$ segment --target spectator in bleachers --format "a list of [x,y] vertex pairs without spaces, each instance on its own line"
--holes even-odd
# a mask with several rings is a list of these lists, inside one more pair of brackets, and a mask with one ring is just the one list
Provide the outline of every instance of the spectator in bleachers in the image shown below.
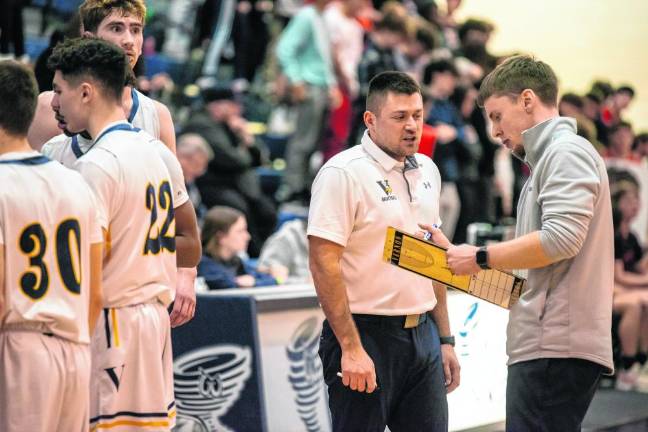
[[25,53],[23,19],[23,12],[24,0],[3,0],[2,3],[0,17],[0,60],[15,59],[24,63],[29,63],[29,58]]
[[639,156],[633,151],[634,133],[630,124],[626,122],[622,121],[611,127],[608,132],[608,147],[604,150],[603,155],[606,158],[612,158],[628,160],[635,162],[639,162],[640,160]]
[[381,72],[397,70],[395,59],[395,49],[407,36],[406,20],[403,12],[394,7],[393,2],[389,2],[384,5],[389,12],[384,11],[381,19],[374,23],[373,29],[369,33],[358,69],[359,93],[353,104],[352,123],[347,146],[350,147],[358,144],[365,130],[363,115],[365,111],[365,102],[371,79]]
[[368,0],[348,0],[344,1],[335,1],[327,5],[324,14],[324,21],[331,40],[334,68],[340,92],[341,102],[338,107],[332,109],[327,132],[323,145],[323,152],[325,161],[345,148],[351,125],[352,108],[350,103],[358,96],[359,86],[357,72],[359,63],[362,57],[364,42],[364,31],[357,18],[363,10],[369,6]]
[[244,288],[259,286],[276,285],[276,279],[269,275],[259,272],[240,257],[246,251],[250,237],[247,227],[246,219],[243,213],[235,209],[222,206],[216,206],[209,210],[206,214],[201,234],[201,238],[203,249],[203,256],[198,266],[198,276],[203,278],[210,290],[233,288],[239,287]]
[[616,388],[620,390],[634,390],[642,367],[646,363],[648,348],[648,256],[644,255],[643,249],[638,240],[630,228],[633,219],[638,215],[640,203],[637,184],[622,181],[623,185],[617,185],[612,197],[615,231],[615,281],[614,308],[615,312],[621,315],[618,331],[621,347],[621,361],[620,368],[617,373]]
[[494,69],[498,62],[498,58],[489,53],[486,46],[494,29],[493,25],[483,20],[470,18],[459,27],[459,36],[461,44],[461,49],[454,54],[459,57],[464,57],[481,67],[485,76]]
[[589,118],[585,116],[583,112],[585,104],[584,100],[585,99],[574,93],[566,93],[562,95],[559,104],[559,112],[561,116],[571,117],[575,119],[577,123],[577,134],[583,137],[593,144],[599,153],[603,153],[604,147],[597,139],[596,125]]
[[484,206],[483,198],[480,194],[479,179],[480,181],[479,164],[482,157],[483,148],[476,131],[470,122],[473,111],[476,106],[478,91],[472,86],[466,87],[458,85],[450,99],[457,109],[464,123],[463,130],[463,146],[458,158],[459,164],[459,177],[457,185],[460,201],[460,211],[454,235],[454,243],[466,243],[466,231],[469,224],[479,221],[484,220],[483,210]]
[[264,240],[272,233],[276,224],[276,210],[271,200],[262,193],[259,177],[254,168],[261,164],[261,152],[253,135],[248,132],[248,124],[241,112],[241,104],[236,100],[233,91],[227,87],[207,88],[203,93],[204,107],[192,115],[183,129],[183,133],[196,133],[206,140],[214,154],[214,158],[208,164],[207,172],[196,180],[204,205],[208,208],[219,204],[233,207],[243,212],[250,223],[250,230],[252,237],[249,251],[250,256],[257,257]]
[[266,0],[239,0],[236,7],[231,38],[234,46],[234,79],[239,88],[247,88],[254,78],[258,69],[265,59],[266,50],[270,37],[266,18],[266,14],[271,7],[271,3]]
[[583,107],[582,111],[585,117],[587,117],[590,121],[595,122],[598,120],[600,111],[601,97],[596,94],[597,93],[589,92],[583,97]]
[[431,106],[426,115],[426,123],[436,127],[438,131],[448,129],[450,133],[438,134],[436,147],[433,159],[440,171],[442,182],[440,201],[440,216],[443,223],[441,228],[448,239],[453,238],[461,206],[457,185],[461,175],[459,161],[466,154],[467,140],[462,116],[457,108],[449,99],[455,91],[458,73],[452,62],[445,60],[437,60],[429,63],[424,72],[423,83]]
[[648,163],[648,132],[643,132],[636,135],[633,146],[633,150],[637,155],[644,163]]
[[434,27],[428,22],[419,18],[408,18],[408,27],[412,27],[408,31],[408,36],[396,52],[395,61],[398,69],[411,75],[418,83],[422,82],[423,74],[425,68],[432,58],[432,52],[435,48],[437,35]]
[[335,106],[339,103],[339,94],[333,67],[330,41],[323,18],[323,10],[330,0],[317,0],[303,7],[299,11],[291,20],[280,36],[277,44],[276,53],[282,72],[287,79],[290,99],[297,109],[296,129],[288,142],[285,153],[286,165],[281,184],[274,197],[281,202],[308,199],[311,177],[309,169],[309,159],[317,148],[323,133],[326,122],[326,112],[330,105]]
[[308,242],[306,232],[306,220],[302,218],[297,218],[286,222],[270,237],[266,241],[261,251],[258,262],[258,269],[268,273],[277,279],[280,283],[291,282],[307,282],[311,281],[308,258]]
[[634,96],[634,91],[632,87],[628,86],[622,86],[609,93],[610,88],[606,87],[604,83],[595,83],[594,87],[598,86],[606,96],[600,108],[599,118],[597,120],[597,128],[600,141],[607,145],[609,144],[610,130],[623,121],[623,113],[627,108],[631,102]]
[[191,133],[185,133],[178,138],[176,150],[176,155],[181,166],[188,194],[196,212],[199,223],[203,218],[208,208],[203,204],[201,195],[196,183],[196,179],[205,174],[208,164],[213,158],[213,152],[203,137],[197,134]]

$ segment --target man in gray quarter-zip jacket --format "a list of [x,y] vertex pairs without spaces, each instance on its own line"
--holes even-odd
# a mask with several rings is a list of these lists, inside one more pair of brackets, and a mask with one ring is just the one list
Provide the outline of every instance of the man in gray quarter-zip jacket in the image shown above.
[[523,189],[518,206],[516,239],[480,248],[468,245],[451,246],[438,230],[426,227],[433,232],[433,240],[448,247],[448,264],[454,274],[473,274],[485,268],[512,269],[529,269],[521,272],[528,280],[519,301],[511,309],[507,334],[508,372],[506,415],[506,431],[578,431],[597,386],[600,375],[613,369],[611,346],[611,326],[613,279],[613,230],[609,186],[604,162],[590,143],[576,134],[576,121],[559,116],[557,106],[557,78],[549,66],[528,56],[516,56],[504,62],[485,78],[480,89],[480,99],[492,124],[492,134],[530,167],[531,175]]

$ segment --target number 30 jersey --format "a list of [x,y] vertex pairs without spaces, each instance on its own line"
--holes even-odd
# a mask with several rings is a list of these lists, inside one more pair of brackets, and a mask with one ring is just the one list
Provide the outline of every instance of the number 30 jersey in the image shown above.
[[89,343],[88,312],[90,285],[90,244],[103,242],[100,226],[97,221],[96,206],[91,190],[78,173],[68,169],[36,152],[23,153],[8,153],[0,156],[0,247],[4,247],[4,294],[4,302],[0,306],[0,329],[15,326],[29,327],[79,343]]
[[174,209],[185,203],[188,199],[181,168],[175,156],[158,140],[125,122],[111,124],[99,134],[92,148],[75,162],[74,169],[79,171],[95,193],[98,204],[99,223],[106,232],[105,255],[102,280],[104,307],[109,308],[153,302],[157,299],[166,306],[174,299],[176,278],[175,227]]

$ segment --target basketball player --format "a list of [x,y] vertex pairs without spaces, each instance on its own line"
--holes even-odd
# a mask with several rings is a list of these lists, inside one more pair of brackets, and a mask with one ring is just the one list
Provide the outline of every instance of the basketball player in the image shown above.
[[102,234],[97,219],[92,191],[78,173],[63,167],[31,149],[27,141],[27,131],[34,115],[37,99],[37,86],[32,73],[16,62],[0,62],[0,206],[0,431],[86,431],[89,419],[88,405],[90,373],[90,335],[101,309],[101,278]]
[[[131,70],[135,66],[142,52],[144,19],[146,14],[146,7],[143,0],[87,0],[79,7],[85,37],[97,37],[109,41],[120,47],[126,52]],[[65,122],[58,113],[59,107],[52,103],[52,92],[44,92],[39,99],[39,111],[30,131],[39,134],[44,130],[52,138],[41,148],[42,153],[68,167],[72,167],[76,161],[92,144],[92,139],[87,132],[75,134],[67,130]],[[162,104],[151,99],[128,85],[123,88],[122,103],[126,116],[130,123],[162,141],[175,153],[175,134],[171,117],[167,108]],[[195,301],[194,282],[197,269],[183,268],[178,270],[177,290],[170,323],[175,327],[184,324],[193,317],[195,310]],[[34,141],[29,140],[34,148],[39,148]],[[47,100],[46,108],[41,108]]]
[[[143,0],[86,0],[79,8],[83,31],[83,36],[97,37],[111,42],[120,47],[126,52],[131,69],[135,66],[142,52],[144,23],[146,12],[146,7]],[[151,99],[129,86],[125,86],[122,93],[122,103],[128,119],[133,125],[146,131],[163,142],[175,153],[175,132],[169,109],[161,103]],[[63,132],[69,136],[75,135],[68,130],[64,121],[56,114],[57,110],[52,104],[53,92],[43,92],[39,97],[37,112],[29,131],[29,142],[34,149],[40,150],[46,142]],[[90,144],[86,135],[85,140],[78,136],[78,145],[81,150]],[[54,144],[64,139],[60,137]]]
[[[93,368],[91,377],[90,420],[91,430],[109,428],[113,430],[168,430],[174,423],[172,360],[169,317],[165,308],[171,303],[176,275],[176,266],[194,267],[200,258],[200,247],[193,208],[189,203],[180,166],[174,155],[159,141],[128,123],[123,109],[121,95],[129,66],[124,52],[113,44],[100,39],[82,38],[67,41],[57,47],[49,60],[49,65],[55,72],[53,86],[55,95],[52,103],[59,107],[58,114],[72,132],[86,130],[94,139],[92,147],[76,161],[74,168],[81,173],[95,193],[98,203],[99,221],[104,230],[107,251],[103,271],[104,307],[91,343]],[[189,235],[175,237],[176,227]]]

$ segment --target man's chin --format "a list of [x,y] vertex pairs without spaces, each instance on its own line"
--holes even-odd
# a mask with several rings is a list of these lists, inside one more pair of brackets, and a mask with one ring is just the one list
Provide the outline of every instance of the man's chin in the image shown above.
[[72,132],[65,128],[63,129],[62,130],[63,134],[67,136],[68,137],[72,137],[78,134],[73,132]]

